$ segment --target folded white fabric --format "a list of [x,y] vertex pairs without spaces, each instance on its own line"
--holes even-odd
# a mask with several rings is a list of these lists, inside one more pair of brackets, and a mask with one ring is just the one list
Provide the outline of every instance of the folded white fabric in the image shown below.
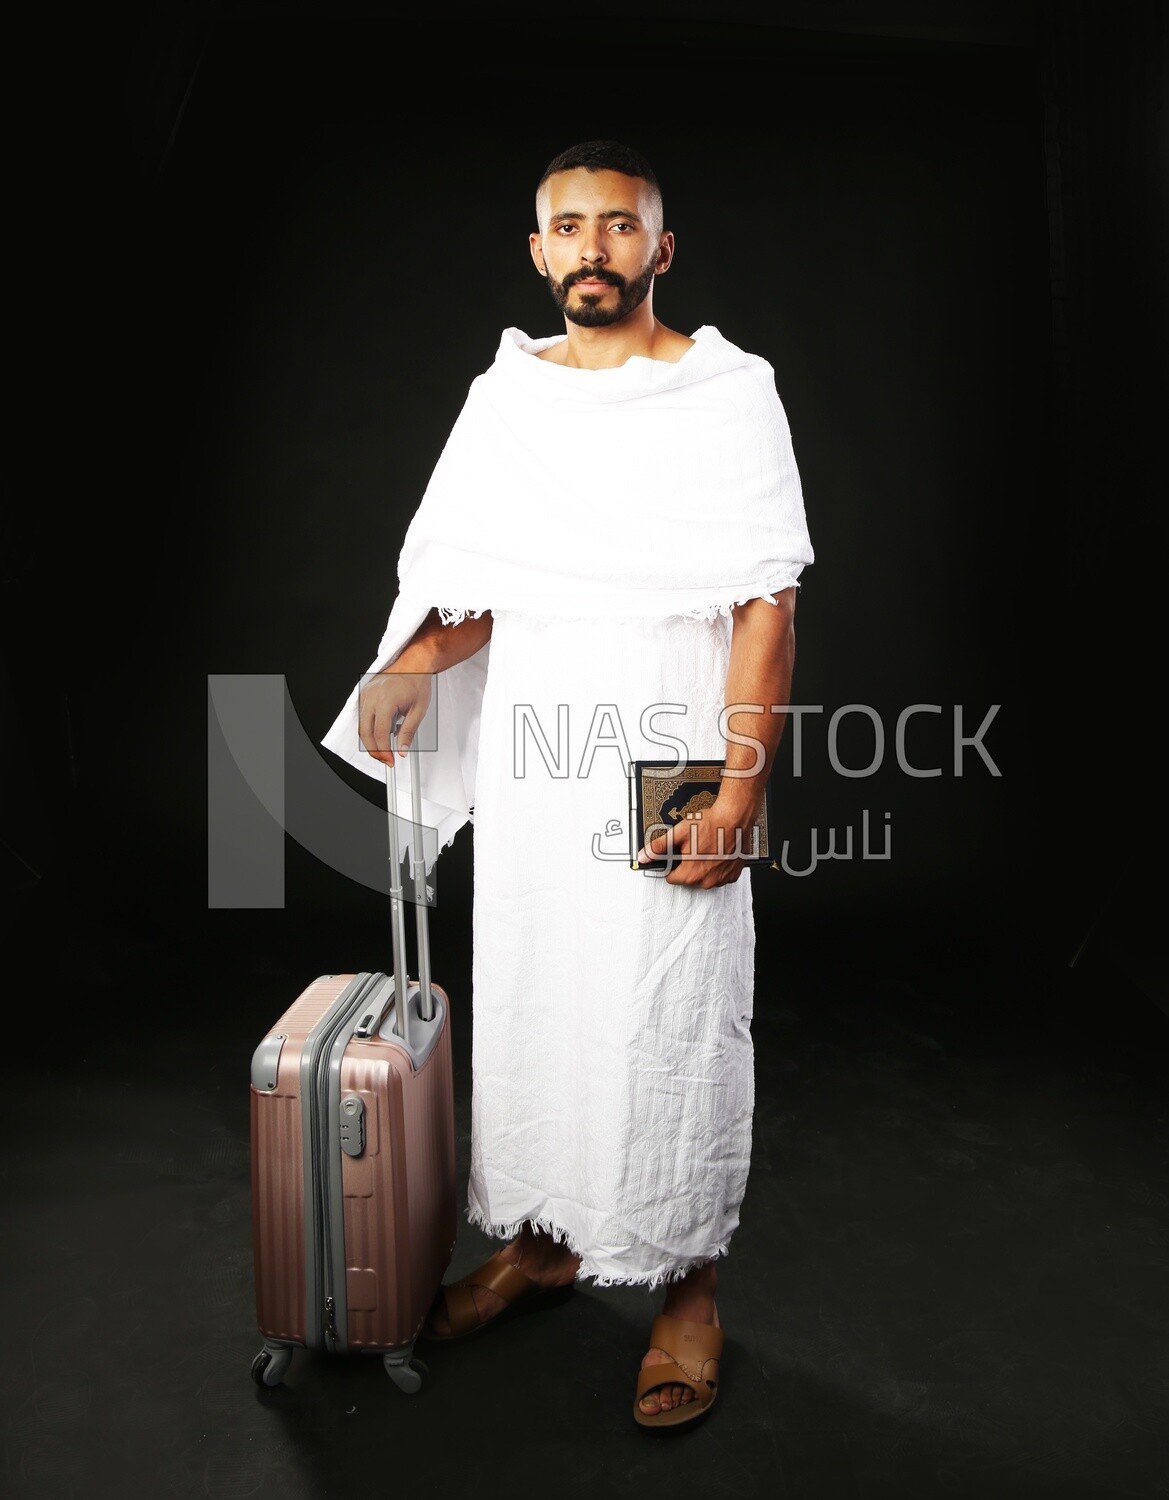
[[571,369],[532,356],[556,339],[532,340],[514,327],[504,331],[493,366],[474,381],[406,536],[399,567],[402,588],[455,618],[493,608],[566,616],[700,616],[791,586],[812,556],[788,424],[769,363],[736,347],[711,326],[694,333],[695,344],[675,363],[636,357],[616,369]]

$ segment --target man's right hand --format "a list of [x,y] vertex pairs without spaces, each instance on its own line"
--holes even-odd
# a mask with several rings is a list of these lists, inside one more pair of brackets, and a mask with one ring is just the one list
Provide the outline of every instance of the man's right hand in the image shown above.
[[362,745],[372,757],[391,767],[395,763],[390,736],[401,719],[397,732],[397,747],[400,753],[408,749],[431,701],[433,682],[431,674],[396,672],[392,667],[367,678],[359,692],[359,737]]

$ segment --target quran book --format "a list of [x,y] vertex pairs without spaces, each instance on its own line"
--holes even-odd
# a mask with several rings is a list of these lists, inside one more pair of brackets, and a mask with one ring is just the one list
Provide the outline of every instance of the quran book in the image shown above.
[[[666,874],[671,864],[667,857],[639,863],[637,856],[648,840],[666,829],[674,829],[674,862],[690,848],[688,825],[698,822],[717,797],[725,764],[724,760],[705,760],[688,762],[639,760],[631,762],[629,776],[630,867],[652,874]],[[754,826],[744,832],[737,850],[732,833],[724,854],[728,857],[738,856],[746,864],[770,863],[771,859],[769,831],[770,793],[767,787]]]

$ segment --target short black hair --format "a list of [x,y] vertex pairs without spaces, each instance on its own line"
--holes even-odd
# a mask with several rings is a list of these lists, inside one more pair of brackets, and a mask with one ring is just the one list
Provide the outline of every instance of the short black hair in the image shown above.
[[608,139],[599,139],[581,142],[559,153],[547,166],[537,185],[537,193],[548,178],[555,173],[581,168],[594,172],[608,170],[643,179],[650,184],[660,200],[661,187],[653,167],[641,152],[619,141]]

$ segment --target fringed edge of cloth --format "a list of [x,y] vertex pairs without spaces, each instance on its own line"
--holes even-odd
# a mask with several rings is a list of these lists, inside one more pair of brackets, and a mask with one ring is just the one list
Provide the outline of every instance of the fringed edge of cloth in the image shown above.
[[[773,588],[760,588],[749,591],[731,600],[687,608],[665,609],[660,612],[649,611],[629,616],[630,621],[652,621],[670,618],[678,618],[698,622],[705,622],[721,616],[731,616],[735,608],[759,598],[775,605],[775,595],[791,587],[799,588],[801,583],[797,579]],[[490,607],[469,607],[437,605],[436,608],[443,626],[458,626],[466,620],[480,618]],[[562,614],[542,608],[529,611],[519,608],[518,613],[532,613],[551,621],[581,620],[587,623],[596,623],[597,615]]]
[[485,612],[484,608],[475,609],[451,607],[439,605],[437,608],[441,622],[445,626],[452,626],[461,624],[468,618],[480,618]]
[[619,1286],[644,1286],[648,1291],[681,1280],[692,1271],[729,1254],[729,1237],[711,1254],[697,1257],[658,1271],[628,1276],[612,1276],[587,1270],[585,1263],[587,1253],[571,1235],[559,1225],[542,1217],[525,1217],[510,1223],[493,1223],[471,1205],[465,1211],[468,1222],[491,1236],[509,1241],[515,1238],[526,1225],[548,1235],[557,1243],[566,1244],[572,1253],[582,1258],[576,1277],[577,1281],[591,1280],[596,1288]]

